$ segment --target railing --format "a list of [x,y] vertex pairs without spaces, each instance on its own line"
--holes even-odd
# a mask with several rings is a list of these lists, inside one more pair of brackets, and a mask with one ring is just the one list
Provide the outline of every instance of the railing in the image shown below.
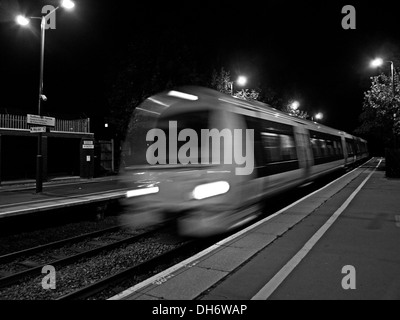
[[[90,133],[90,118],[85,119],[69,120],[56,119],[54,128],[51,128],[51,132],[58,132],[81,133]],[[27,124],[27,116],[4,114],[0,114],[0,129],[15,130],[27,130],[36,125]]]

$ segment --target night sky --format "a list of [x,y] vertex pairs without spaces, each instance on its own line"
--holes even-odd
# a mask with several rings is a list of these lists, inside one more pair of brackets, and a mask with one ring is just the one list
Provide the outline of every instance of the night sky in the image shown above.
[[[358,117],[362,110],[363,92],[369,88],[370,77],[380,72],[369,68],[369,61],[377,55],[390,60],[400,56],[399,49],[400,37],[394,2],[379,1],[373,5],[369,2],[319,1],[126,1],[75,0],[76,6],[72,13],[61,9],[57,12],[57,30],[46,30],[45,81],[44,90],[48,100],[44,105],[44,113],[74,118],[84,116],[99,119],[108,114],[109,105],[107,97],[115,63],[119,55],[124,53],[128,45],[140,39],[148,44],[152,55],[165,52],[165,38],[159,34],[171,34],[171,50],[178,50],[180,46],[188,48],[190,60],[200,72],[206,73],[222,67],[231,72],[232,78],[244,73],[250,80],[246,88],[270,87],[284,97],[300,100],[301,108],[311,114],[318,112],[324,113],[324,124],[351,132],[358,126]],[[33,1],[0,0],[0,55],[1,93],[0,112],[36,113],[39,76],[39,21],[32,21],[31,28],[22,28],[14,23],[14,17],[19,11],[31,16],[38,16],[43,5],[48,4],[57,5],[58,1]],[[356,30],[343,30],[341,23],[344,16],[341,12],[343,5],[353,5],[356,10]],[[381,71],[388,73],[390,68],[386,65]],[[157,42],[164,38],[164,48]]]

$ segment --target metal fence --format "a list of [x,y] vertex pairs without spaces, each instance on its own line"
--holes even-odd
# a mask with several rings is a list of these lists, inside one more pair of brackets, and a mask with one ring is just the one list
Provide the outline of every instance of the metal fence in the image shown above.
[[[56,119],[55,123],[55,127],[50,129],[53,132],[58,132],[81,133],[90,133],[90,118],[85,119],[69,120]],[[27,124],[27,116],[4,114],[0,114],[0,129],[15,130],[30,130],[30,128],[36,125]]]

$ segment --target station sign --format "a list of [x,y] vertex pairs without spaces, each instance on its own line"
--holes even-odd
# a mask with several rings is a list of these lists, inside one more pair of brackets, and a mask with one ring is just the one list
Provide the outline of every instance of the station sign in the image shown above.
[[55,125],[55,118],[51,117],[47,117],[35,115],[28,114],[27,117],[27,123],[36,125],[54,127]]
[[94,146],[93,141],[90,140],[86,141],[84,139],[82,147],[84,149],[94,149]]
[[30,129],[30,133],[45,133],[46,131],[46,127],[31,127]]

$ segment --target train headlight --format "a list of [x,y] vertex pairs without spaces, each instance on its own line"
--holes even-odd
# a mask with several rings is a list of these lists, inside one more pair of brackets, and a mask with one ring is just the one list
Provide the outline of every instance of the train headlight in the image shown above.
[[157,193],[159,192],[159,188],[157,185],[156,187],[152,187],[148,188],[138,189],[127,191],[126,196],[128,198],[145,195]]
[[229,191],[230,187],[229,183],[225,181],[218,181],[220,182],[216,182],[200,185],[194,188],[192,195],[194,199],[199,200],[219,195],[227,193]]

